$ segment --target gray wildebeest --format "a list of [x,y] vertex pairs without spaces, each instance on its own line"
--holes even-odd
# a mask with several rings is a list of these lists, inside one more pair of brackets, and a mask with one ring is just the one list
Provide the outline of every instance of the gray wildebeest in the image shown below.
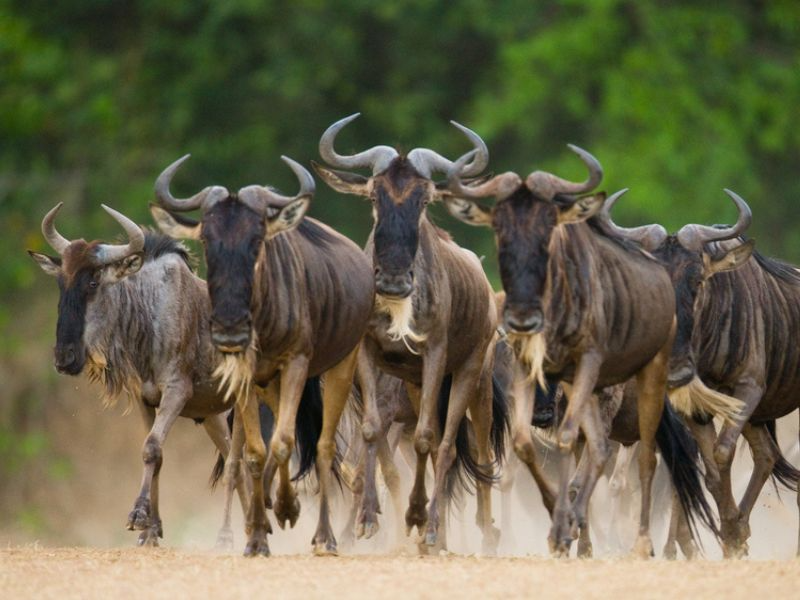
[[[374,268],[376,298],[359,361],[358,375],[364,400],[363,435],[368,448],[376,443],[381,424],[376,401],[376,367],[405,381],[419,417],[413,439],[418,462],[405,520],[408,534],[415,526],[428,546],[436,545],[440,522],[439,507],[450,468],[457,459],[458,470],[476,482],[478,490],[477,523],[482,532],[484,552],[495,551],[500,532],[492,525],[490,491],[492,480],[492,443],[497,461],[501,459],[506,420],[504,401],[492,378],[496,323],[495,297],[477,256],[456,244],[447,233],[432,224],[427,215],[426,205],[450,193],[432,182],[432,173],[447,171],[453,163],[430,149],[416,148],[404,156],[389,146],[377,146],[352,156],[339,155],[332,146],[339,131],[357,117],[357,113],[332,124],[320,139],[319,151],[326,163],[338,169],[370,169],[370,177],[314,165],[321,177],[337,191],[369,198],[373,205],[374,225],[365,248]],[[372,531],[377,527],[374,470],[367,468],[364,495],[365,511],[360,521]],[[488,150],[478,135],[454,122],[478,150],[465,172],[473,176],[481,172],[488,162]],[[425,487],[426,459],[433,452],[435,483],[429,507]],[[469,449],[466,414],[468,408],[475,434],[477,461]]]
[[[162,463],[162,446],[176,418],[181,415],[201,422],[223,456],[227,455],[230,443],[225,414],[232,407],[217,390],[211,374],[219,357],[210,342],[208,319],[210,310],[206,284],[191,271],[187,249],[168,237],[150,232],[146,233],[128,218],[108,207],[102,206],[123,227],[129,238],[128,244],[116,245],[65,239],[55,228],[54,220],[62,204],[58,203],[42,220],[42,231],[47,242],[58,253],[55,257],[29,252],[46,273],[57,277],[60,293],[54,364],[60,374],[78,375],[83,372],[103,386],[105,403],[110,404],[124,392],[140,407],[150,430],[143,447],[144,474],[140,493],[128,518],[127,528],[142,530],[138,540],[140,545],[155,545],[163,533],[158,507],[159,474]],[[232,479],[228,479],[225,522],[220,533],[221,542],[229,536],[230,500]],[[243,488],[238,489],[244,506]]]
[[[535,381],[543,385],[545,373],[563,381],[569,402],[557,436],[561,452],[560,481],[549,541],[552,553],[566,555],[579,527],[585,526],[589,497],[610,452],[593,391],[637,377],[641,453],[639,461],[642,496],[639,531],[633,552],[644,557],[654,554],[649,531],[651,484],[655,463],[655,437],[663,409],[669,355],[674,335],[675,310],[674,293],[666,269],[636,246],[599,231],[592,217],[601,209],[606,196],[602,193],[578,197],[595,189],[603,177],[598,161],[586,151],[570,145],[590,170],[588,180],[577,184],[538,170],[524,179],[509,171],[479,185],[466,185],[461,178],[468,157],[461,158],[449,171],[448,178],[453,196],[445,200],[450,213],[470,224],[491,226],[496,234],[501,279],[507,295],[502,321],[521,364],[515,377],[515,450],[528,465],[535,460],[530,431]],[[581,428],[585,434],[591,463],[590,475],[571,505],[568,495],[569,453]],[[491,196],[497,200],[492,208],[483,207],[477,200]]]
[[319,395],[320,377],[324,373],[322,430],[316,450],[316,468],[321,494],[319,521],[312,543],[315,554],[332,554],[338,551],[329,516],[336,429],[352,384],[358,348],[373,301],[372,269],[359,246],[324,224],[305,216],[316,186],[309,172],[291,159],[283,157],[300,181],[300,191],[294,196],[284,196],[267,187],[252,185],[233,193],[220,186],[208,187],[188,199],[175,199],[169,191],[171,178],[188,156],[170,165],[156,181],[156,195],[160,205],[169,211],[203,210],[200,222],[155,211],[160,226],[174,235],[203,240],[208,271],[212,342],[226,357],[219,372],[231,393],[237,395],[237,414],[241,415],[245,434],[245,458],[254,486],[247,522],[246,555],[269,554],[267,535],[270,526],[266,516],[263,478],[267,454],[260,435],[254,387],[267,388],[278,417],[270,445],[270,464],[266,479],[269,483],[276,466],[282,476],[274,509],[279,525],[294,524],[300,509],[289,473],[289,460],[295,440],[295,423],[302,395]]
[[[706,465],[708,487],[718,504],[724,553],[728,556],[746,554],[750,513],[770,472],[789,488],[796,489],[800,475],[782,456],[775,439],[774,420],[800,407],[800,349],[795,338],[800,331],[800,272],[793,266],[762,255],[753,249],[753,242],[741,236],[751,222],[751,211],[743,198],[725,189],[740,213],[734,226],[707,226],[688,224],[671,236],[659,224],[626,229],[616,226],[607,214],[613,204],[607,205],[605,221],[619,235],[635,241],[664,261],[671,275],[676,294],[678,325],[676,339],[670,362],[669,386],[676,388],[700,380],[711,388],[742,401],[741,414],[728,418],[716,440],[714,427],[703,408],[696,405],[694,395],[675,394],[684,411],[699,418],[699,423],[690,418],[689,423],[697,432]],[[754,469],[748,486],[738,507],[733,496],[730,471],[737,439],[741,432],[750,445],[754,456]]]

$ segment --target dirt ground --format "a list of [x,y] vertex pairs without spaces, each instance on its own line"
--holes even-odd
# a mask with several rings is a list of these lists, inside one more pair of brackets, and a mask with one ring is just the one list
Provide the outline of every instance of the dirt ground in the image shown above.
[[251,559],[236,556],[165,549],[130,549],[48,548],[29,546],[0,549],[0,588],[4,599],[29,598],[187,598],[217,597],[346,598],[441,598],[456,595],[460,598],[689,598],[796,598],[800,587],[800,560],[776,561],[700,561],[566,560],[562,561],[540,558],[483,558],[464,556],[427,557],[369,556],[326,558],[298,555]]

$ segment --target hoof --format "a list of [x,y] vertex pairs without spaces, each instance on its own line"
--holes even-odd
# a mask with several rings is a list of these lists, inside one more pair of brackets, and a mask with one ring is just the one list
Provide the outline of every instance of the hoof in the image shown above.
[[368,539],[374,536],[379,530],[379,525],[376,512],[370,509],[365,509],[362,507],[357,517],[355,530],[357,539],[364,538]]
[[156,528],[148,528],[141,531],[138,537],[137,545],[141,547],[159,547],[159,542],[158,540],[159,536],[158,532]]
[[315,538],[312,542],[312,551],[315,556],[338,556],[338,550],[336,541],[332,536],[329,540]]
[[128,530],[144,530],[150,528],[150,502],[147,500],[140,500],[142,501],[137,501],[132,511],[130,512],[126,526]]
[[481,551],[484,556],[493,556],[497,555],[501,533],[497,527],[490,526],[484,530],[481,548]]
[[219,551],[223,551],[227,552],[233,550],[234,544],[234,536],[232,530],[229,528],[223,528],[219,531],[215,545],[215,549]]
[[436,546],[438,539],[437,532],[434,530],[429,530],[425,532],[424,543],[427,546]]
[[675,542],[669,541],[665,545],[663,551],[663,558],[670,560],[677,560],[677,548]]
[[294,527],[298,519],[300,512],[300,503],[295,493],[293,492],[284,499],[279,495],[275,503],[274,514],[281,529],[285,529],[286,520],[289,522],[290,528]]
[[593,546],[590,539],[584,539],[582,535],[578,540],[578,544],[577,553],[578,558],[588,559],[593,557]]
[[244,552],[245,557],[263,556],[267,557],[270,556],[270,552],[267,541],[266,533],[262,533],[264,534],[251,536],[246,545]]
[[428,514],[425,504],[415,504],[411,503],[408,508],[405,515],[406,529],[407,536],[410,536],[414,527],[416,527],[420,535],[422,535],[428,520]]
[[636,558],[647,559],[654,557],[654,551],[651,539],[646,535],[639,535],[635,543],[631,554]]

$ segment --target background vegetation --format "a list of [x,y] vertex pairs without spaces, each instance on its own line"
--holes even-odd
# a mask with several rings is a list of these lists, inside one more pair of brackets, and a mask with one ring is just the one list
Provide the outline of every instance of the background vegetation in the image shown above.
[[[0,0],[0,375],[4,376],[0,409],[0,480],[27,481],[32,476],[69,479],[75,468],[54,447],[49,407],[73,401],[72,382],[56,376],[50,367],[57,289],[26,256],[24,249],[46,250],[38,228],[42,215],[58,201],[66,202],[58,226],[67,237],[106,238],[118,236],[118,228],[98,207],[102,201],[146,224],[154,179],[169,162],[189,151],[193,156],[176,181],[177,193],[187,194],[215,182],[234,189],[257,181],[291,191],[296,183],[278,158],[284,153],[304,163],[316,157],[318,137],[330,122],[359,110],[364,115],[343,134],[338,148],[355,151],[381,142],[407,149],[425,145],[453,157],[466,150],[465,139],[447,124],[453,118],[479,131],[490,147],[493,171],[549,169],[568,177],[583,177],[582,165],[565,147],[569,141],[592,151],[606,167],[606,189],[631,188],[615,215],[623,223],[661,222],[672,230],[687,222],[729,222],[735,214],[721,188],[730,187],[749,200],[755,215],[751,232],[762,251],[800,263],[800,220],[795,206],[800,196],[800,5],[794,0],[733,0],[723,3],[642,0],[573,0],[551,1],[419,0],[326,2],[322,0],[171,0]],[[338,197],[322,184],[311,212],[361,243],[371,226],[368,206],[354,197]],[[439,221],[465,245],[491,257],[485,264],[494,278],[493,240],[487,231],[461,227],[438,211]],[[36,521],[36,503],[20,491],[23,486],[0,486],[0,506],[12,504],[1,519]]]

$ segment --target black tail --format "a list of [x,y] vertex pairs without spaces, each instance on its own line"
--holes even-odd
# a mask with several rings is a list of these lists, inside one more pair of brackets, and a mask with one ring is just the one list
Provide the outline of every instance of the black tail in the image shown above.
[[493,375],[492,382],[492,421],[490,441],[495,455],[495,466],[500,467],[503,465],[505,457],[505,447],[506,437],[510,435],[510,429],[511,427],[508,408],[507,399],[499,381]]
[[675,412],[667,399],[656,434],[656,441],[664,461],[669,470],[672,482],[690,526],[693,536],[697,539],[696,518],[719,538],[719,530],[712,510],[705,498],[698,462],[698,447],[688,430]]
[[[266,405],[262,404],[259,407],[259,415],[262,437],[266,446],[269,447],[269,445],[274,425],[274,417],[272,412]],[[213,491],[224,473],[225,459],[219,452],[210,478],[210,485]],[[227,418],[228,432],[232,435],[233,428],[235,405],[229,412]]]
[[299,456],[299,462],[298,469],[292,479],[295,481],[303,478],[310,472],[315,463],[317,452],[317,445],[322,431],[323,409],[320,377],[313,377],[306,380],[295,421],[296,435],[296,443]]
[[776,461],[773,467],[771,475],[777,491],[777,481],[791,491],[797,491],[800,483],[800,471],[794,468],[785,458],[781,453],[777,438],[776,429],[776,422],[772,420],[765,423],[765,426],[773,443],[773,451],[776,457]]

